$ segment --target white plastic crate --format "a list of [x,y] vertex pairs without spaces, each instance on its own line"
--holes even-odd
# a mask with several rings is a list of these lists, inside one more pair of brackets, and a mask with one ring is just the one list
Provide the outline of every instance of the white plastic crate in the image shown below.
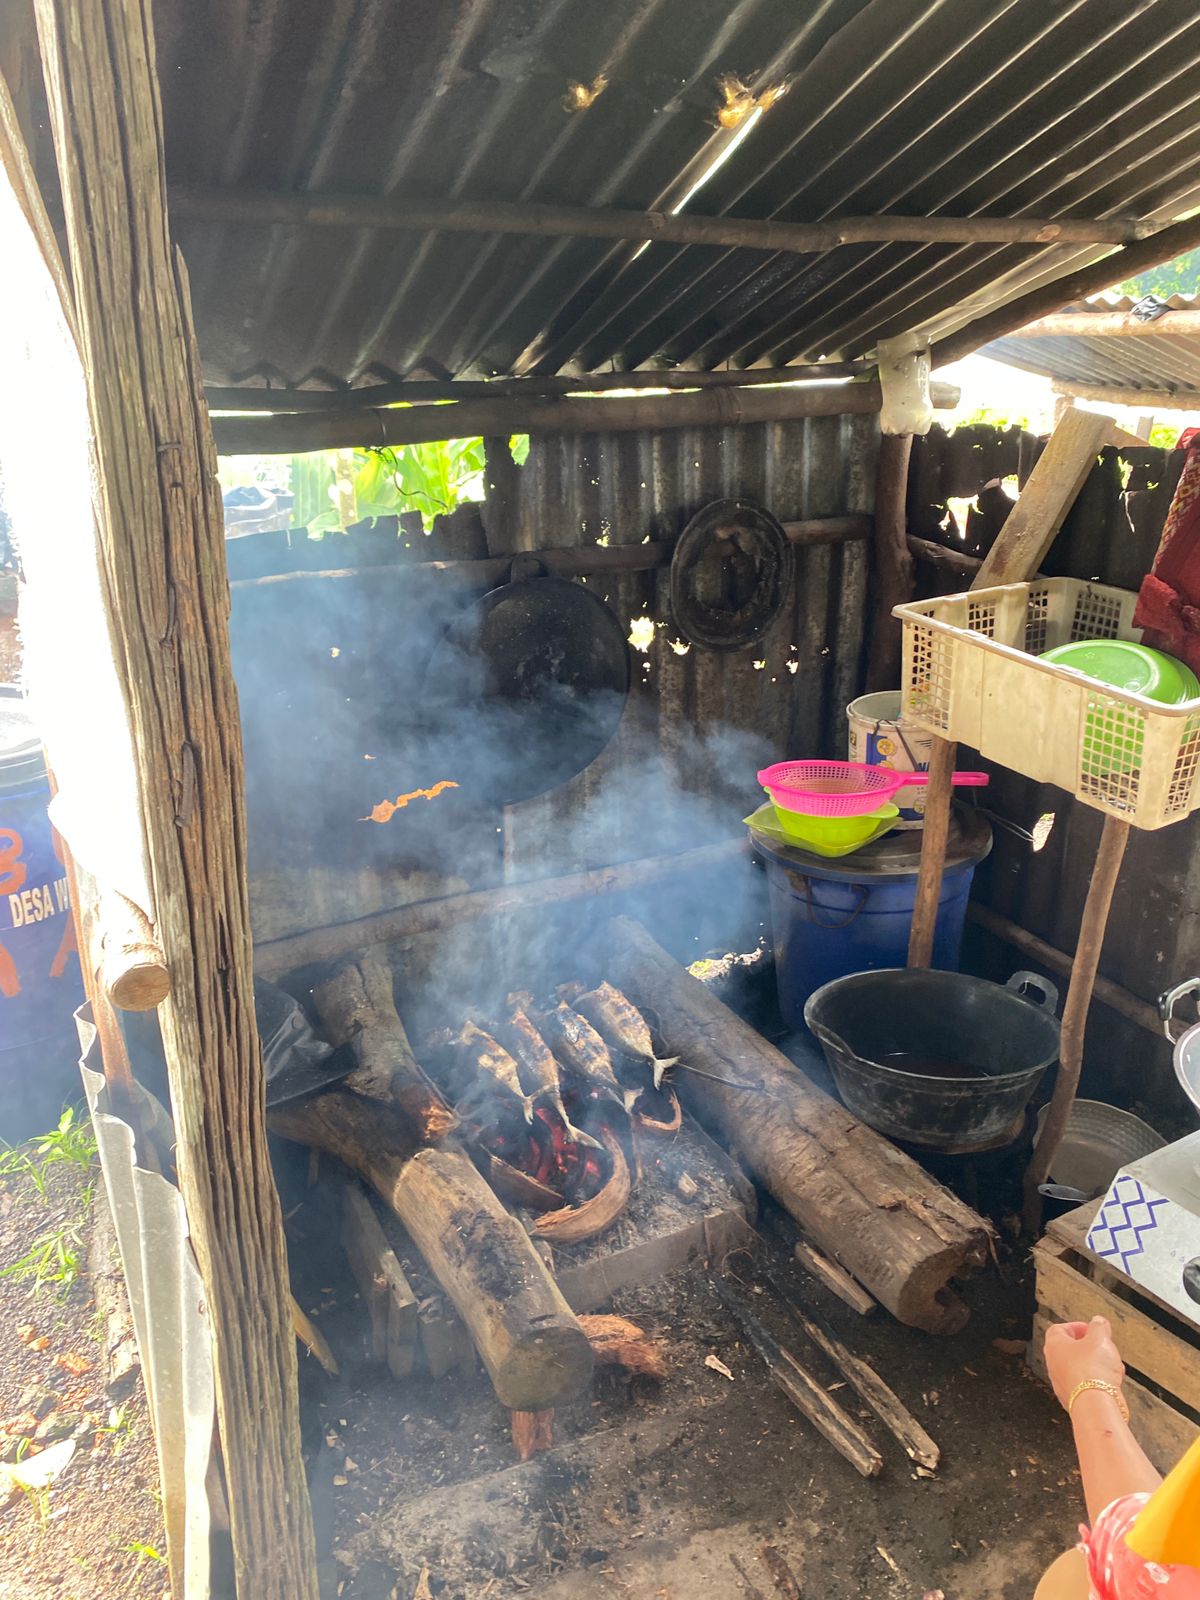
[[1082,638],[1117,638],[1139,642],[1142,632],[1131,625],[1137,598],[1132,592],[1073,579],[1047,579],[954,595],[895,608],[903,626],[903,716],[920,728],[978,749],[983,756],[1038,781],[1059,785],[1087,804],[1149,830],[1182,819],[1200,804],[1200,698],[1170,707],[1104,685],[1074,670],[1036,659],[1043,652]]

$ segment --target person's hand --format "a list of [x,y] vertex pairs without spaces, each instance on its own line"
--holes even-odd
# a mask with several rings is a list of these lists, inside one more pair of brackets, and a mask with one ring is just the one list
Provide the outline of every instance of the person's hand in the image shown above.
[[1113,1340],[1109,1322],[1102,1316],[1096,1316],[1089,1323],[1074,1322],[1051,1325],[1046,1334],[1044,1352],[1050,1380],[1056,1396],[1065,1409],[1072,1394],[1078,1384],[1088,1379],[1098,1379],[1120,1389],[1125,1372],[1124,1364]]

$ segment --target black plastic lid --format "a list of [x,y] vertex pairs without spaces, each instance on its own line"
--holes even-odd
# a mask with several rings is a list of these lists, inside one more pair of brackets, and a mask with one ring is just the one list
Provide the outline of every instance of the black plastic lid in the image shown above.
[[[793,846],[783,846],[750,828],[751,838],[756,849],[787,866],[827,880],[858,882],[868,878],[915,876],[919,871],[923,829],[900,830],[887,834],[845,857],[826,858]],[[992,830],[988,819],[973,807],[959,803],[953,806],[945,865],[947,869],[976,864],[989,854],[992,844]]]

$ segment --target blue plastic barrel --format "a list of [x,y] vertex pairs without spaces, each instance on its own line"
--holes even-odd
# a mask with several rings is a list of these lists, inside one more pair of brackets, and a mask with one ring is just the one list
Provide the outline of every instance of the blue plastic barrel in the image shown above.
[[78,1053],[72,1012],[84,1000],[80,966],[74,940],[66,873],[47,814],[50,793],[41,745],[19,690],[0,685],[0,1111],[0,1136],[7,1138],[30,1130],[15,1126],[22,1120],[14,1109],[45,1098],[47,1111],[80,1086],[72,1064]]
[[[771,843],[752,831],[753,840],[766,865],[779,1003],[786,1024],[794,1030],[804,1029],[804,1005],[811,994],[828,982],[862,971],[905,966],[918,877],[921,833],[893,833],[844,858],[828,859]],[[932,966],[958,971],[966,910],[975,868],[991,849],[991,825],[975,811],[958,808],[947,857],[935,934]]]

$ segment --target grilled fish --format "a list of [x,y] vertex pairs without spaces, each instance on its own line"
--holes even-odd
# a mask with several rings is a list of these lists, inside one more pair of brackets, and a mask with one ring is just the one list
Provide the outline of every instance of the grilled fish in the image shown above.
[[525,1093],[522,1087],[516,1061],[494,1038],[468,1019],[456,1035],[447,1035],[445,1042],[457,1049],[471,1062],[480,1076],[490,1079],[502,1089],[516,1097],[521,1103],[526,1121],[533,1122],[534,1096]]
[[587,1018],[609,1046],[615,1048],[650,1070],[654,1089],[659,1090],[665,1073],[679,1058],[660,1059],[655,1056],[650,1029],[643,1016],[623,994],[607,982],[602,982],[594,990],[573,999],[573,1008]]
[[533,1004],[532,997],[526,992],[516,992],[508,996],[509,1029],[514,1053],[521,1072],[521,1082],[535,1099],[543,1096],[552,1105],[568,1134],[575,1142],[597,1149],[603,1148],[594,1138],[575,1127],[568,1116],[563,1102],[557,1060],[527,1013]]
[[559,1001],[549,1012],[533,1012],[535,1020],[562,1059],[578,1073],[596,1086],[610,1098],[617,1100],[629,1112],[641,1091],[623,1089],[617,1079],[607,1045],[589,1021],[563,1001]]

